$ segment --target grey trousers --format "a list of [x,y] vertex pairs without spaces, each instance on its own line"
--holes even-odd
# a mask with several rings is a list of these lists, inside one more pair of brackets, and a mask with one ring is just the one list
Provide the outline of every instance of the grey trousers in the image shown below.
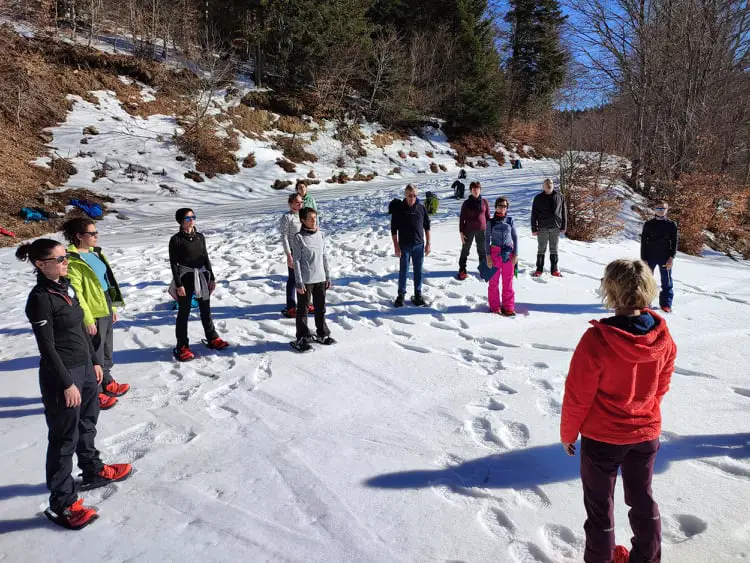
[[110,313],[108,316],[95,319],[97,334],[91,337],[95,352],[96,359],[102,367],[103,373],[102,388],[112,381],[111,370],[113,366],[113,361],[112,357],[113,351],[113,316],[111,304],[109,297],[107,297]]
[[538,243],[538,254],[546,254],[548,242],[549,244],[549,249],[550,255],[554,255],[558,254],[558,245],[560,233],[560,229],[556,228],[539,228],[537,235]]

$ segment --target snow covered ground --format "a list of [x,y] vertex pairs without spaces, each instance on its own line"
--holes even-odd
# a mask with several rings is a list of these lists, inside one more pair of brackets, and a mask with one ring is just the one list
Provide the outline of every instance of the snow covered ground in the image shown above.
[[[638,244],[629,234],[592,244],[561,241],[562,279],[529,277],[537,249],[527,226],[531,198],[554,165],[527,161],[523,170],[490,169],[481,176],[485,197],[508,196],[520,225],[521,272],[516,283],[517,318],[487,314],[486,284],[477,279],[455,280],[459,247],[457,216],[460,203],[448,198],[449,177],[419,177],[420,190],[434,189],[442,198],[433,226],[433,254],[425,260],[427,308],[392,308],[397,275],[385,208],[404,182],[328,187],[315,191],[330,244],[334,286],[329,294],[329,321],[337,345],[302,355],[290,350],[294,321],[281,318],[286,270],[275,225],[286,206],[286,194],[227,202],[207,189],[191,197],[220,281],[212,305],[218,331],[234,345],[221,353],[195,346],[201,358],[182,365],[171,360],[175,314],[167,304],[167,240],[177,227],[171,217],[183,199],[171,197],[121,205],[129,222],[110,216],[99,224],[100,242],[112,261],[128,302],[115,329],[115,377],[134,386],[114,409],[100,414],[98,444],[106,462],[133,462],[138,472],[127,481],[83,494],[87,502],[99,507],[101,519],[80,533],[57,529],[41,515],[48,496],[44,484],[45,428],[37,381],[38,352],[22,310],[34,279],[29,266],[15,261],[11,249],[0,250],[0,264],[6,273],[0,300],[0,560],[38,561],[60,552],[81,561],[580,561],[584,516],[577,458],[567,458],[558,442],[560,403],[571,353],[591,319],[606,315],[595,293],[605,264],[613,258],[638,256]],[[696,258],[680,255],[675,263],[676,307],[667,320],[680,351],[671,389],[663,402],[664,434],[654,484],[664,523],[664,562],[734,561],[750,558],[750,349],[750,265],[718,256]],[[617,539],[627,545],[630,536],[622,492],[617,488]],[[194,344],[202,337],[196,316],[189,327]]]

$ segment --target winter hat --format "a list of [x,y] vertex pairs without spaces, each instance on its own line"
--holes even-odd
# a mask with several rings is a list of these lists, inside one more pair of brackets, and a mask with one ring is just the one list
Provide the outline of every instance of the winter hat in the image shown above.
[[184,218],[188,213],[194,211],[190,208],[181,208],[176,211],[175,216],[176,221],[180,224],[182,223]]

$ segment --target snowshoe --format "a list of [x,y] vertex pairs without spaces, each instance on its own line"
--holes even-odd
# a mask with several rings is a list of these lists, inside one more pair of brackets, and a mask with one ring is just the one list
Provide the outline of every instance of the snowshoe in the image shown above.
[[305,339],[299,339],[294,341],[290,342],[291,347],[300,352],[306,352],[314,350],[309,342]]
[[130,389],[130,385],[126,383],[119,383],[113,379],[111,382],[103,386],[103,393],[108,395],[112,397],[119,397],[127,393]]
[[502,308],[500,312],[502,316],[511,317],[517,316],[514,310],[509,310]]
[[289,318],[296,318],[296,308],[283,308],[281,312],[284,317]]
[[195,359],[195,355],[188,346],[181,346],[180,349],[176,348],[173,350],[173,354],[176,359],[181,362],[186,362]]
[[329,336],[321,336],[315,335],[317,336],[313,336],[313,341],[319,344],[326,345],[331,345],[336,343],[337,341],[331,337]]
[[98,399],[100,411],[111,409],[113,407],[117,404],[118,400],[116,397],[103,393],[98,393]]
[[465,271],[459,271],[459,272],[456,277],[456,279],[462,281],[466,279],[467,277],[467,272]]
[[542,276],[543,272],[538,270],[537,270],[530,275],[533,277],[537,277],[537,278]]
[[551,272],[551,275],[555,277],[563,277],[560,271],[558,270],[554,270],[556,271]]
[[80,530],[88,525],[98,518],[98,515],[95,508],[83,506],[83,499],[79,498],[78,500],[60,514],[56,513],[49,508],[44,511],[45,516],[54,523],[67,529],[74,530]]

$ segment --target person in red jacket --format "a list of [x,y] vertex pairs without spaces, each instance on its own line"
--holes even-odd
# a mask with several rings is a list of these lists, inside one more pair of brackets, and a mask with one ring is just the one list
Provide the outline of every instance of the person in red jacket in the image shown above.
[[467,278],[467,260],[472,246],[472,242],[476,242],[477,255],[480,263],[485,262],[485,232],[487,223],[490,219],[489,205],[486,200],[481,197],[481,186],[479,182],[470,182],[470,196],[462,205],[460,213],[459,226],[459,231],[462,247],[459,259],[459,271],[456,279],[463,280]]
[[[574,456],[576,439],[581,435],[581,475],[587,519],[584,526],[586,537],[584,559],[587,563],[636,562],[658,562],[661,558],[661,525],[658,507],[652,496],[651,483],[661,428],[660,404],[669,387],[676,355],[676,347],[663,318],[647,308],[657,294],[657,287],[648,265],[640,260],[618,259],[607,265],[601,287],[604,304],[615,311],[615,316],[591,322],[592,326],[584,334],[573,355],[566,381],[560,428],[561,442],[568,455]],[[613,496],[618,469],[621,470],[626,504],[630,505],[629,518],[633,534],[631,551],[615,544]]]

